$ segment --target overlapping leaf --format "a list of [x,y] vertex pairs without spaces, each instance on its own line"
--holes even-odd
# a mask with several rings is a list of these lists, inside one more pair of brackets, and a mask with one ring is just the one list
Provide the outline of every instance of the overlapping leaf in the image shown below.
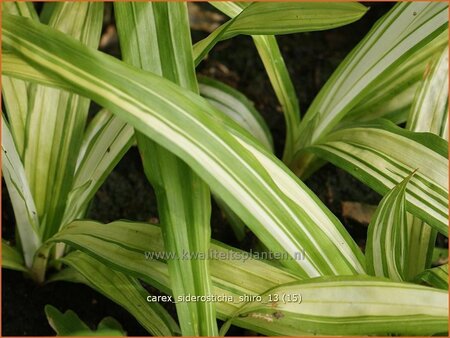
[[414,131],[421,132],[431,132],[448,140],[448,70],[448,55],[449,51],[447,46],[442,52],[438,60],[433,64],[428,66],[424,75],[424,79],[416,98],[409,117],[407,128]]
[[[407,269],[409,254],[408,232],[405,202],[405,197],[406,187],[411,177],[412,176],[408,176],[384,196],[379,205],[369,224],[366,248],[366,264],[367,272],[375,276],[386,277],[394,281],[402,281],[407,280]],[[409,263],[414,264],[414,262]]]
[[[49,28],[18,17],[3,15],[3,44],[5,49],[9,50],[41,71],[45,71],[46,79],[50,76],[64,82],[72,87],[75,92],[90,97],[181,158],[218,193],[233,210],[272,251],[288,253],[291,258],[306,250],[308,259],[300,261],[290,259],[284,262],[301,275],[317,276],[324,274],[350,274],[363,272],[363,258],[359,249],[339,222],[307,188],[278,160],[255,143],[248,134],[232,121],[226,118],[198,96],[157,76],[140,71],[104,54],[88,49],[70,38]],[[12,75],[15,70],[9,69],[7,75]]]
[[[2,85],[3,101],[5,105],[9,123],[10,123],[12,133],[18,154],[22,157],[23,155],[25,144],[25,134],[28,112],[29,83],[18,79],[13,79],[6,76],[2,76]],[[23,16],[37,21],[39,20],[36,12],[31,2],[5,2],[3,5],[3,11],[10,14]]]
[[[61,225],[65,205],[65,201],[70,190],[78,151],[83,134],[89,106],[89,100],[54,88],[38,85],[30,94],[28,111],[29,117],[26,127],[26,140],[23,161],[31,192],[35,199],[37,214],[41,221],[40,231],[44,239],[54,234]],[[55,7],[49,20],[49,25],[70,35],[91,47],[96,47],[100,36],[104,6],[100,3],[58,3]]]
[[[172,259],[182,259],[165,250],[160,228],[154,225],[121,221],[105,224],[89,221],[75,221],[62,230],[53,240],[57,242],[62,241],[73,247],[77,248],[108,266],[129,276],[141,279],[168,294],[172,294],[169,281],[169,274],[166,261]],[[257,295],[277,285],[298,280],[298,277],[283,269],[252,257],[252,254],[235,249],[217,242],[212,242],[208,253],[210,260],[210,267],[214,287],[212,291],[214,295],[233,297],[234,301],[224,301],[216,303],[217,315],[220,319],[227,319],[244,304],[240,297],[251,295]],[[237,321],[238,325],[255,330],[264,334],[272,334],[286,330],[279,326],[271,323],[251,324],[246,318]],[[73,280],[73,274],[69,273],[66,279]]]
[[[353,50],[340,65],[324,86],[309,108],[299,128],[295,149],[299,152],[306,147],[319,141],[336,126],[345,115],[365,98],[376,96],[378,86],[385,82],[394,73],[398,76],[411,70],[400,66],[408,64],[412,67],[416,66],[415,62],[408,63],[415,53],[421,53],[423,48],[428,48],[431,41],[447,30],[448,23],[447,12],[448,4],[441,2],[400,2],[390,12],[380,19],[366,36]],[[303,177],[308,175],[312,171],[309,167],[314,165],[314,159],[312,154],[298,153],[291,166],[296,173]]]
[[8,125],[2,116],[2,172],[9,194],[13,208],[16,220],[16,225],[23,249],[24,260],[27,267],[31,267],[35,253],[41,244],[41,239],[39,235],[39,222],[33,197],[29,188],[28,181],[19,155],[17,151]]
[[75,219],[84,216],[87,207],[96,192],[119,161],[131,146],[134,140],[134,132],[133,128],[122,121],[122,120],[106,110],[102,110],[92,119],[87,128],[79,152],[71,191],[68,196],[62,224],[66,224]]
[[[273,143],[271,134],[264,120],[258,111],[254,107],[253,103],[249,100],[241,93],[235,89],[228,86],[218,81],[204,77],[199,78],[199,86],[200,94],[210,102],[215,107],[238,123],[242,127],[246,129],[250,134],[260,141],[263,146],[268,150],[273,152]],[[237,238],[241,241],[245,236],[245,232],[246,226],[238,216],[221,200],[219,196],[215,195],[214,197],[219,206],[224,213],[234,232]]]
[[140,322],[142,326],[155,336],[172,336],[180,332],[174,320],[160,304],[146,301],[148,293],[140,284],[137,280],[117,271],[111,269],[85,254],[81,252],[73,252],[63,258],[62,261],[79,272],[86,281],[88,285],[125,308],[129,312]]
[[239,309],[235,315],[239,318],[244,317],[255,324],[263,322],[275,323],[289,329],[281,334],[293,335],[422,335],[445,334],[448,330],[448,311],[447,292],[437,289],[404,283],[393,282],[388,280],[365,276],[356,277],[321,277],[279,286],[265,292],[259,300],[248,303]]
[[428,269],[424,271],[417,276],[416,277],[416,281],[420,281],[437,288],[448,290],[448,264],[443,265]]
[[[442,333],[447,331],[447,294],[443,291],[405,283],[397,283],[382,279],[366,277],[315,278],[299,282],[295,276],[265,262],[256,260],[246,253],[213,241],[211,245],[211,271],[215,288],[214,295],[231,295],[236,302],[217,302],[218,317],[222,319],[232,319],[234,324],[251,329],[264,334],[275,335],[350,334],[423,334]],[[163,263],[167,259],[174,259],[164,248],[159,227],[148,224],[125,222],[116,222],[108,224],[102,224],[90,221],[76,221],[64,229],[54,240],[63,241],[83,251],[113,268],[142,279],[167,293],[172,293],[167,284],[168,275],[167,266]],[[256,297],[254,302],[246,305],[250,298],[243,297],[262,295],[261,302]],[[417,323],[419,317],[424,322]]]
[[[440,136],[448,140],[448,48],[443,48],[437,57],[429,59],[427,66],[424,70],[423,78],[421,82],[413,102],[412,108],[409,114],[406,127],[410,130],[417,132],[430,132]],[[422,220],[412,215],[408,215],[409,255],[409,259],[408,278],[411,279],[424,270],[431,267],[432,254],[436,241],[437,231],[431,227]]]
[[[162,76],[197,94],[198,88],[195,74],[186,4],[182,3],[116,3],[115,8],[117,25],[123,60],[135,66]],[[143,134],[137,133],[138,145],[147,177],[154,187],[167,250],[178,254],[203,253],[208,251],[210,239],[210,193],[208,187],[184,162]],[[190,294],[199,296],[211,294],[211,285],[208,260],[186,259],[169,261],[170,279],[172,289],[175,296]],[[210,302],[180,302],[176,304],[178,317],[183,335],[190,336],[213,336],[218,334],[214,303]]]
[[448,42],[448,32],[444,31],[401,64],[384,76],[381,82],[370,88],[370,91],[362,98],[360,103],[353,107],[344,118],[346,120],[356,120],[367,121],[374,120],[378,118],[387,118],[396,123],[404,123],[407,119],[414,101],[415,93],[423,78],[424,72],[429,66],[430,59],[434,58],[441,54]]
[[317,140],[334,126],[336,122],[341,117],[358,102],[358,97],[368,91],[394,68],[420,48],[446,29],[447,23],[447,5],[443,3],[399,3],[390,12],[377,22],[375,26],[341,64],[318,95],[305,116],[306,121],[312,118],[317,114],[319,118],[317,127],[308,139],[303,140],[305,146]]
[[325,141],[311,148],[314,152],[341,167],[379,193],[384,194],[417,168],[417,172],[411,180],[406,192],[407,210],[425,221],[444,235],[448,235],[448,156],[447,143],[441,138],[429,133],[415,133],[404,130],[386,121],[381,121],[375,123],[358,125],[337,131],[329,135]]
[[[289,162],[292,155],[293,147],[300,116],[300,109],[296,93],[285,63],[277,43],[275,36],[267,35],[256,35],[252,37],[276,95],[280,103],[285,116],[286,130],[286,138],[283,159],[285,162]],[[242,3],[225,1],[223,2],[209,2],[215,7],[232,18],[238,15],[249,3]]]
[[213,47],[218,42],[222,40],[228,39],[240,34],[253,35],[261,35],[284,34],[330,29],[351,23],[362,17],[367,10],[364,6],[355,2],[351,3],[339,3],[289,2],[284,3],[262,2],[254,2],[247,6],[236,16],[218,28],[206,38],[202,40],[194,45],[194,55],[195,63],[198,64]]
[[260,113],[255,109],[254,104],[241,93],[235,89],[219,81],[210,78],[202,77],[199,80],[199,86],[200,94],[218,109],[234,120],[242,127],[247,130],[250,134],[260,141],[263,146],[269,151],[273,151],[273,141],[268,127]]

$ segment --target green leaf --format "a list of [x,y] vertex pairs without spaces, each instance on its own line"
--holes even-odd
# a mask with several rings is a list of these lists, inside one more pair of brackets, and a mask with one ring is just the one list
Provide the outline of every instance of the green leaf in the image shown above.
[[62,258],[61,261],[76,270],[83,276],[90,286],[123,307],[135,317],[142,326],[152,334],[156,336],[172,336],[179,332],[179,330],[174,320],[160,304],[146,301],[147,292],[138,281],[122,273],[113,270],[81,252],[75,251]]
[[[151,224],[137,223],[126,221],[118,221],[107,224],[102,224],[92,221],[75,221],[66,227],[51,240],[56,241],[61,241],[84,252],[111,268],[122,272],[126,275],[138,278],[168,294],[172,294],[169,281],[169,273],[166,261],[180,258],[165,250],[160,228]],[[232,297],[232,301],[216,302],[217,316],[223,320],[229,318],[243,304],[241,298],[245,300],[245,296],[257,295],[279,284],[295,281],[299,278],[282,268],[269,263],[248,252],[241,251],[212,240],[209,252],[211,274],[214,287],[212,291],[214,295]],[[289,332],[285,327],[272,324],[254,326],[244,317],[237,325],[265,334],[272,335],[277,332],[281,334]],[[78,281],[79,277],[70,272],[66,273],[64,268],[55,278],[61,280],[60,276],[63,272],[68,275],[67,279]]]
[[112,330],[122,334],[120,335],[126,335],[126,331],[124,331],[121,325],[117,320],[112,317],[104,317],[99,323],[97,327],[97,332],[99,331],[103,331]]
[[1,267],[4,268],[9,269],[26,272],[29,270],[26,268],[24,260],[21,254],[17,249],[13,247],[6,241],[2,238],[2,262]]
[[[25,133],[27,135],[23,159],[24,165],[31,191],[35,200],[38,216],[41,221],[40,233],[45,240],[56,232],[61,225],[66,200],[71,187],[72,179],[89,107],[90,100],[56,89],[38,85],[31,93],[29,104],[29,119]],[[49,21],[49,26],[62,31],[74,37],[90,47],[97,47],[101,31],[103,12],[103,5],[99,3],[68,3],[56,3]]]
[[374,123],[357,125],[331,133],[324,142],[310,148],[315,153],[347,171],[380,194],[385,194],[402,180],[406,176],[417,169],[417,172],[411,180],[406,192],[407,210],[411,213],[425,221],[438,231],[448,236],[448,143],[439,137],[429,133],[416,133],[404,130],[387,121],[381,121]]
[[[183,3],[115,3],[117,25],[123,60],[135,66],[162,76],[197,94],[198,90],[192,54],[187,6]],[[209,188],[184,162],[143,134],[137,133],[138,146],[143,160],[144,170],[156,193],[159,216],[163,224],[162,228],[166,246],[169,251],[181,254],[204,253],[208,251],[210,239],[210,217],[211,213]],[[190,294],[200,296],[211,294],[212,285],[209,274],[209,260],[186,259],[169,261],[170,281],[174,296]],[[177,302],[176,307],[182,334],[186,336],[214,336],[218,334],[214,303],[208,302]]]
[[92,287],[91,286],[87,280],[87,279],[82,276],[76,269],[69,267],[65,267],[65,268],[55,273],[50,275],[46,280],[47,283],[61,281],[84,284],[90,287]]
[[407,270],[407,280],[410,281],[418,274],[427,268],[431,267],[433,250],[436,242],[437,231],[419,218],[407,212],[407,221],[409,244],[408,242],[409,254]]
[[7,123],[2,116],[2,172],[8,191],[15,217],[17,228],[26,266],[30,268],[33,262],[34,256],[41,244],[41,239],[39,235],[39,222],[33,197],[30,191],[24,168],[21,161],[18,153],[15,147],[14,141]]
[[28,81],[33,82],[37,82],[49,86],[70,91],[72,87],[61,79],[44,73],[33,67],[28,63],[24,60],[19,58],[15,55],[6,47],[2,51],[2,73],[11,74],[14,78],[30,80]]
[[362,98],[360,103],[354,107],[344,118],[346,120],[352,120],[369,121],[381,118],[395,119],[395,123],[402,123],[406,121],[414,99],[415,93],[424,75],[424,71],[429,65],[430,58],[434,58],[439,55],[448,43],[448,32],[444,31],[400,65],[384,76],[381,82],[373,87],[367,95]]
[[41,23],[48,24],[52,16],[53,12],[55,8],[55,3],[53,2],[45,2],[43,5],[39,18]]
[[414,104],[409,116],[407,128],[413,131],[422,132],[431,132],[448,140],[448,60],[448,55],[449,51],[447,46],[442,52],[438,60],[428,67],[424,75],[424,79],[417,94]]
[[[292,258],[282,261],[299,275],[310,276],[364,273],[364,259],[360,250],[339,221],[307,187],[299,180],[274,156],[259,146],[248,133],[233,121],[216,110],[202,98],[160,77],[136,69],[100,52],[87,48],[69,37],[43,25],[35,24],[30,21],[3,14],[3,46],[46,74],[45,81],[50,77],[61,79],[76,92],[91,98],[184,160],[232,209],[272,252],[286,252]],[[301,252],[306,252],[308,259],[298,261],[294,259]],[[15,69],[9,69],[6,75],[12,75]]]
[[264,322],[279,323],[289,328],[292,335],[377,335],[381,336],[396,335],[426,335],[441,334],[448,331],[448,295],[445,291],[412,284],[393,282],[388,280],[365,276],[320,277],[278,286],[263,293],[258,301],[248,303],[241,307],[234,317],[243,317],[247,318],[257,325]]
[[213,78],[199,77],[199,86],[200,94],[218,109],[227,115],[235,121],[248,132],[262,143],[260,144],[270,151],[273,152],[273,140],[269,129],[262,116],[255,108],[253,103],[239,91],[219,81],[212,79]]
[[[2,88],[3,98],[14,141],[19,155],[22,156],[23,154],[25,143],[25,134],[28,112],[28,102],[30,87],[29,83],[21,80],[11,78],[7,76],[2,76]],[[30,18],[39,22],[39,19],[32,3],[30,2],[5,2],[3,5],[3,11],[10,14]]]
[[345,113],[357,104],[360,96],[371,89],[394,69],[405,61],[415,52],[447,28],[447,3],[398,3],[389,13],[379,20],[368,34],[346,58],[334,73],[312,104],[305,117],[305,122],[317,114],[321,116],[317,128],[308,140],[304,140],[303,146],[313,143],[330,130]]
[[[428,62],[423,78],[417,92],[408,118],[407,125],[407,129],[417,132],[430,132],[440,136],[448,140],[448,47],[443,49],[435,59],[427,60]],[[436,241],[437,231],[421,220],[411,215],[408,215],[408,223],[410,238],[410,268],[409,277],[412,278],[424,270],[431,266],[432,258],[432,254]],[[446,42],[448,41],[448,34],[445,34]]]
[[61,313],[58,309],[50,305],[46,305],[44,309],[46,314],[47,319],[50,325],[57,334],[61,336],[75,336],[80,335],[81,332],[89,332],[90,330],[88,326],[81,320],[75,312],[71,310],[67,310],[65,313]]
[[89,124],[85,132],[78,156],[71,190],[68,196],[62,224],[66,224],[77,218],[81,218],[84,216],[89,203],[97,191],[120,160],[134,142],[134,132],[133,128],[111,113],[106,110],[100,110]]
[[360,19],[367,11],[366,7],[356,2],[344,3],[291,3],[255,2],[246,7],[238,16],[238,17],[227,30],[223,38],[227,39],[240,34],[253,35],[258,35],[287,34],[301,32],[315,31],[331,29],[345,25]]
[[31,2],[23,2],[18,1],[14,2],[5,2],[2,7],[5,13],[30,18],[38,22],[39,18],[34,6]]
[[[275,304],[254,303],[254,306],[267,307],[267,316],[250,315],[234,317],[233,323],[260,333],[271,335],[333,334],[378,334],[395,333],[398,326],[399,333],[412,334],[422,326],[422,331],[414,334],[429,334],[434,326],[438,333],[446,325],[447,295],[440,291],[411,284],[403,284],[379,279],[360,276],[331,279],[310,279],[300,284],[295,276],[279,268],[257,259],[246,253],[214,241],[211,245],[211,269],[215,295],[231,295],[235,302],[217,302],[218,317],[225,320],[233,317],[249,300],[244,296],[257,296],[273,288],[280,296],[291,293],[292,289],[279,285],[297,281],[295,293],[302,295],[302,303],[298,305],[292,313],[287,309],[297,305],[289,302],[284,305],[282,300]],[[140,278],[167,293],[171,293],[167,283],[168,273],[164,259],[176,259],[165,251],[160,229],[154,225],[121,221],[106,224],[102,224],[91,221],[77,221],[64,228],[54,241],[61,240],[83,251],[111,267]],[[297,311],[313,312],[312,318],[303,312],[299,321]],[[419,318],[427,323],[420,327],[416,325]],[[360,317],[369,311],[369,318]],[[380,302],[378,306],[374,307],[373,301]],[[341,301],[335,301],[337,296]]]
[[126,333],[118,322],[113,317],[106,317],[98,324],[97,330],[93,331],[80,319],[76,313],[71,310],[67,310],[65,313],[61,313],[58,309],[50,305],[45,305],[45,311],[48,322],[57,334],[59,336],[125,336]]
[[[282,108],[285,117],[286,131],[286,137],[283,158],[284,163],[289,163],[292,156],[294,142],[297,137],[296,134],[300,118],[300,109],[295,89],[277,43],[275,36],[267,35],[256,35],[252,37],[273,88]],[[227,1],[221,1],[219,2],[211,2],[212,5],[230,17],[236,17],[244,8],[248,6],[248,3],[238,3]]]
[[2,94],[3,94],[6,111],[11,127],[11,131],[16,145],[19,157],[23,154],[24,148],[26,123],[28,108],[28,97],[29,85],[24,81],[16,79],[13,79],[7,76],[2,76]]
[[267,2],[254,2],[245,8],[241,13],[218,28],[206,38],[200,41],[194,45],[194,55],[195,63],[198,64],[214,46],[218,42],[222,40],[228,39],[240,34],[253,35],[262,35],[285,34],[323,30],[339,27],[353,22],[361,18],[368,9],[362,5],[357,3],[326,3],[287,2],[283,3]]
[[[429,42],[447,30],[448,23],[447,4],[443,2],[402,2],[397,5],[377,22],[372,29],[344,60],[326,83],[309,108],[299,128],[295,149],[299,151],[322,140],[342,119],[348,112],[366,99],[376,95],[378,87],[400,67],[409,61],[415,53],[421,53],[423,48],[430,47]],[[298,153],[291,166],[297,174],[303,177],[308,172],[308,168],[314,161],[310,154]],[[314,122],[315,128],[311,131],[311,122]],[[410,69],[403,69],[402,74]]]
[[409,261],[408,229],[406,215],[405,195],[407,185],[411,178],[412,174],[407,177],[384,196],[370,222],[368,230],[366,249],[366,267],[369,274],[380,277],[386,277],[394,281],[403,281],[408,279],[407,274],[408,264],[414,264],[415,262]]
[[[270,131],[263,118],[255,108],[253,103],[245,97],[242,93],[231,87],[219,81],[204,77],[199,77],[199,86],[200,94],[210,102],[215,107],[238,123],[242,127],[259,140],[266,149],[273,152],[273,141]],[[224,213],[232,228],[238,240],[242,240],[245,236],[246,226],[238,216],[216,195],[215,200]]]
[[416,281],[420,281],[437,288],[441,289],[448,290],[448,263],[437,267],[425,270],[416,277]]
[[442,260],[447,260],[448,262],[448,248],[444,248],[436,247],[433,249],[432,256],[432,261],[433,265],[438,265],[442,264]]

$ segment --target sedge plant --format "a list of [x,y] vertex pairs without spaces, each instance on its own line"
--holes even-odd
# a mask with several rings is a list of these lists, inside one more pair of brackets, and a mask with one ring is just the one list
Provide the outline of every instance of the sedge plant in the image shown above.
[[[129,311],[151,335],[214,336],[225,333],[231,324],[269,335],[427,335],[448,333],[448,265],[431,267],[437,233],[448,237],[448,35],[447,3],[438,2],[399,3],[383,16],[337,68],[304,114],[300,114],[298,99],[275,35],[331,29],[357,21],[368,9],[360,3],[250,3],[216,2],[210,3],[230,18],[204,39],[192,45],[186,2],[116,2],[113,6],[121,53],[120,60],[97,50],[103,17],[103,2],[72,2],[46,3],[39,17],[31,2],[3,3],[2,32],[2,92],[6,110],[2,131],[3,174],[16,218],[16,246],[2,241],[3,267],[22,271],[37,282],[68,281],[87,284]],[[274,156],[271,133],[253,104],[239,91],[211,78],[197,78],[195,69],[215,45],[240,34],[252,37],[284,115],[287,128],[283,158]],[[136,142],[146,175],[155,190],[161,226],[125,221],[104,224],[84,219],[91,199],[122,156]],[[327,161],[345,170],[383,197],[369,225],[366,250],[362,251],[338,219],[303,182]],[[247,226],[268,250],[284,254],[277,263],[254,259],[245,252],[211,240],[211,195],[220,204],[238,238]],[[49,306],[45,309],[51,325],[60,334],[94,334],[72,311],[64,314]],[[148,301],[144,282],[177,299],[190,294],[201,301],[176,301],[177,321],[160,304]],[[125,333],[117,322],[105,318],[96,330],[109,335]],[[187,254],[205,255],[209,259],[148,259],[149,253],[164,252],[179,257]],[[90,100],[103,107],[90,122],[87,118]],[[220,328],[216,319],[226,322]]]

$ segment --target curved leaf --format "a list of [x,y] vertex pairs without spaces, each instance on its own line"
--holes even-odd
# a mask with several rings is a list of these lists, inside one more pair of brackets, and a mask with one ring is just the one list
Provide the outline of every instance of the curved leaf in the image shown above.
[[11,246],[2,238],[1,245],[1,255],[2,253],[1,260],[2,264],[1,265],[2,268],[10,269],[20,271],[27,272],[28,270],[25,265],[25,263],[21,253]]
[[89,284],[93,288],[123,307],[135,317],[142,325],[147,330],[155,336],[172,336],[179,332],[179,330],[174,320],[160,304],[146,301],[147,292],[138,281],[122,273],[110,269],[96,260],[81,252],[74,251],[60,260],[79,272]]
[[396,117],[398,122],[405,122],[407,118],[415,97],[415,93],[419,86],[424,74],[424,70],[429,67],[429,60],[440,55],[448,42],[448,32],[444,31],[401,64],[383,77],[382,81],[372,87],[367,95],[362,98],[360,103],[353,107],[345,117],[345,120],[352,120],[357,119],[363,121],[368,121],[380,118]]
[[389,74],[390,70],[394,68],[420,48],[446,29],[447,25],[447,4],[433,2],[417,3],[398,3],[389,13],[379,20],[368,34],[346,58],[328,81],[312,104],[305,116],[305,122],[313,118],[316,114],[320,116],[316,128],[308,139],[303,140],[302,146],[306,146],[316,141],[334,126],[339,119],[350,109],[358,103],[358,98]]
[[218,28],[206,38],[200,41],[194,45],[194,55],[195,63],[198,64],[214,46],[218,42],[222,40],[228,39],[240,34],[253,35],[263,35],[286,34],[330,29],[345,25],[360,19],[368,9],[362,5],[355,2],[351,3],[336,3],[292,2],[279,3],[273,2],[254,2],[243,9],[241,13]]
[[407,64],[414,68],[416,62],[408,63],[416,53],[422,53],[423,48],[430,48],[430,42],[448,29],[448,5],[443,2],[400,2],[376,23],[369,33],[365,37],[342,62],[318,94],[306,113],[299,128],[295,149],[298,153],[290,167],[301,177],[307,176],[310,172],[315,160],[311,154],[303,153],[302,149],[321,141],[342,119],[348,112],[366,99],[376,96],[378,87],[392,77],[392,72],[397,77],[411,70],[401,67]]
[[[75,221],[66,227],[51,240],[58,242],[62,241],[82,251],[111,268],[122,272],[126,275],[139,278],[162,291],[168,294],[172,294],[169,281],[169,274],[166,260],[183,259],[165,250],[160,227],[149,224],[120,221],[107,224],[102,224],[92,221]],[[216,301],[217,316],[221,319],[227,319],[241,306],[246,296],[257,295],[279,284],[295,281],[299,278],[287,271],[255,257],[250,253],[238,250],[220,243],[213,241],[208,253],[210,260],[210,267],[213,284],[213,295],[231,297],[232,301]],[[287,328],[269,323],[265,325],[251,325],[247,319],[238,320],[238,325],[247,328],[269,335],[286,333]],[[68,269],[64,269],[55,276],[57,281],[62,279],[79,282],[79,278]]]
[[379,205],[369,224],[366,249],[366,267],[369,274],[380,277],[386,277],[394,281],[402,281],[407,280],[407,265],[415,262],[408,262],[409,254],[408,231],[406,215],[405,199],[406,187],[412,175],[407,177],[384,196]]
[[97,330],[93,331],[80,319],[76,313],[71,310],[67,310],[65,313],[61,313],[58,309],[50,305],[46,305],[45,308],[46,317],[50,325],[59,336],[125,336],[126,334],[119,323],[113,317],[105,317],[98,325]]
[[255,108],[253,103],[237,90],[219,81],[210,78],[200,77],[199,80],[199,86],[200,94],[218,109],[227,115],[235,121],[242,127],[247,130],[250,134],[260,141],[263,146],[269,151],[273,151],[273,140],[269,129],[262,116]]
[[13,208],[17,228],[26,266],[30,268],[33,262],[34,256],[41,244],[41,239],[39,235],[39,222],[33,197],[31,193],[25,171],[15,146],[14,141],[7,123],[2,115],[2,173],[6,184]]
[[92,119],[87,128],[80,149],[78,156],[71,190],[69,193],[62,224],[66,224],[73,220],[84,216],[89,203],[109,174],[128,150],[134,141],[134,132],[133,128],[111,113],[106,110],[102,110]]
[[[285,117],[286,131],[286,137],[284,149],[283,160],[285,163],[289,163],[292,156],[294,142],[296,138],[296,134],[300,118],[300,110],[297,95],[279,47],[275,36],[269,35],[254,35],[252,37],[273,88],[282,108]],[[220,2],[209,2],[215,7],[230,17],[235,17],[249,4],[244,2],[218,1]]]
[[416,277],[416,281],[420,281],[437,288],[448,290],[448,264],[447,264],[425,270]]
[[[30,84],[24,81],[17,79],[13,79],[7,76],[2,76],[2,85],[3,101],[5,105],[9,123],[18,154],[22,157],[23,155],[25,144],[25,133],[28,115],[28,104],[30,88]],[[4,12],[14,15],[30,18],[39,22],[38,16],[31,2],[5,2],[2,8]]]
[[[116,20],[123,60],[135,66],[162,76],[197,94],[198,90],[192,53],[187,8],[185,3],[115,3]],[[166,246],[171,252],[204,253],[209,249],[210,233],[210,192],[208,187],[184,162],[143,134],[138,132],[136,136],[146,175],[155,190],[159,215],[161,219]],[[187,260],[169,261],[170,281],[175,296],[189,294],[199,296],[211,294],[211,282],[209,274],[209,265],[207,260]],[[180,302],[175,305],[183,336],[216,336],[218,332],[214,304],[210,302]]]
[[407,188],[406,198],[408,211],[424,220],[441,233],[448,236],[448,144],[441,138],[429,133],[416,133],[404,130],[386,121],[381,121],[376,123],[355,125],[332,133],[324,142],[310,148],[314,152],[347,171],[379,193],[384,194],[417,168],[417,172],[411,180]]
[[424,75],[424,80],[418,92],[408,120],[407,128],[414,131],[421,132],[431,132],[448,140],[448,91],[449,87],[448,66],[448,56],[449,50],[447,46],[442,52],[438,60],[433,64],[428,66]]
[[[299,275],[320,276],[318,275],[364,273],[363,258],[360,250],[334,215],[326,209],[321,201],[277,159],[259,146],[248,133],[231,120],[216,110],[202,98],[160,77],[138,70],[102,53],[86,48],[69,37],[43,25],[35,24],[25,19],[3,15],[3,46],[38,68],[46,72],[46,76],[56,77],[71,85],[74,91],[93,99],[184,160],[232,209],[273,252],[287,252],[291,258],[283,262]],[[308,259],[298,261],[294,258],[302,251],[307,251]]]
[[[29,118],[27,122],[25,149],[23,159],[24,166],[32,194],[35,200],[37,213],[41,222],[40,229],[43,238],[46,239],[56,232],[61,225],[65,206],[65,201],[70,190],[77,156],[84,129],[89,107],[90,100],[58,89],[37,85],[31,93],[29,103]],[[91,47],[97,47],[100,36],[103,12],[103,3],[56,3],[49,21],[49,25],[54,28],[72,36],[83,43]]]
[[[423,78],[418,89],[408,118],[407,125],[407,129],[417,132],[431,132],[448,140],[447,134],[448,124],[447,114],[448,106],[448,48],[440,48],[443,50],[433,59],[429,60],[424,73],[422,74]],[[418,274],[431,266],[432,254],[436,241],[437,231],[420,219],[412,215],[408,214],[409,253],[409,271],[408,276],[410,280]],[[444,34],[446,44],[448,41],[448,33]]]
[[320,277],[278,286],[265,292],[257,301],[248,303],[239,309],[235,316],[248,318],[256,324],[266,321],[272,323],[279,323],[291,329],[292,335],[423,335],[443,334],[448,331],[448,311],[447,292],[437,289],[404,283],[393,282],[388,280],[365,276],[353,276],[351,277]]

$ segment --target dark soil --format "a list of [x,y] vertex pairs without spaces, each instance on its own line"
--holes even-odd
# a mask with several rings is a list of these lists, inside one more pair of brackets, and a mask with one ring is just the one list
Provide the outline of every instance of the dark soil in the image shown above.
[[[43,309],[46,304],[52,304],[62,311],[72,309],[93,329],[104,316],[112,316],[120,321],[129,335],[147,335],[146,331],[122,308],[86,286],[61,282],[38,286],[23,277],[21,273],[2,270],[2,335],[12,336],[31,335],[54,335],[47,322]],[[339,63],[366,33],[377,19],[391,7],[392,3],[367,3],[371,8],[363,19],[345,27],[329,31],[281,36],[277,38],[298,94],[302,112],[306,110],[311,101]],[[239,89],[249,97],[263,115],[273,134],[277,155],[281,155],[284,139],[284,121],[277,101],[250,37],[238,37],[231,40],[220,43],[199,67],[199,72],[219,79]],[[103,222],[125,219],[156,222],[158,216],[153,192],[144,175],[137,150],[133,148],[125,156],[100,189],[93,200],[88,217]],[[380,197],[348,174],[327,164],[306,182],[336,216],[341,217],[341,201],[356,201],[364,203],[376,204]],[[212,233],[214,238],[235,246],[246,248],[258,243],[250,232],[242,244],[234,238],[218,208],[214,205],[212,219]],[[14,218],[6,190],[3,188],[2,199],[2,236],[8,240],[13,240],[14,234],[13,228]],[[341,219],[360,246],[364,247],[367,227]],[[234,327],[230,335],[244,335],[250,333]],[[193,40],[204,37],[206,33],[194,31]]]

